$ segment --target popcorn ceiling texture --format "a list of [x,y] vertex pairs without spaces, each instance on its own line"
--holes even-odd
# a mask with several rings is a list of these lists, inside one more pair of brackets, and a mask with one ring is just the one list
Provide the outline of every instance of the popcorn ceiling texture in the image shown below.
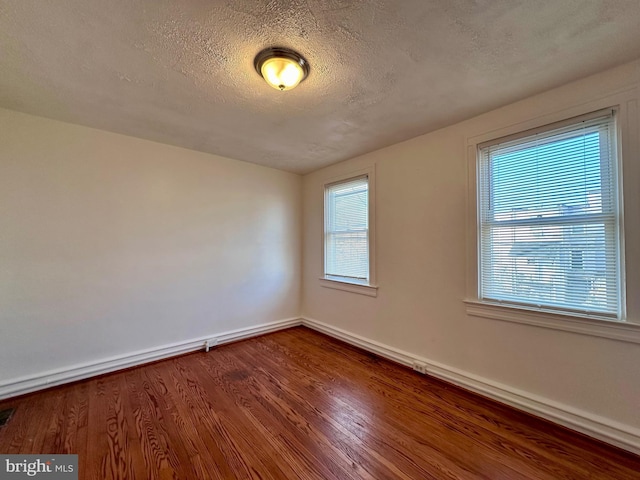
[[[0,106],[12,109],[300,173],[305,173],[430,131],[604,69],[640,57],[640,2],[636,0],[369,0],[216,1],[212,0],[68,0],[62,1],[0,0]],[[268,45],[298,49],[312,64],[309,78],[293,91],[279,92],[268,86],[252,68],[254,55]]]

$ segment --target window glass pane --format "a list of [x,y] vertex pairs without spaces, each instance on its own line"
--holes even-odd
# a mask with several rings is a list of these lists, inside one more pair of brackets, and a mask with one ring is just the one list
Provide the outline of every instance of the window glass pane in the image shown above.
[[480,296],[485,299],[619,316],[620,312],[619,231],[615,174],[615,125],[612,115],[504,143],[483,148],[481,152],[479,193],[481,222],[480,229]]
[[368,243],[367,232],[353,232],[349,233],[340,233],[328,235],[328,249],[331,253],[331,258],[329,264],[331,268],[326,273],[330,275],[350,277],[361,279],[367,279],[368,275]]
[[524,218],[543,216],[572,215],[601,211],[601,180],[600,133],[596,131],[584,135],[579,134],[569,138],[563,138],[542,143],[530,142],[519,149],[500,154],[493,155],[491,160],[492,178],[492,210],[496,220],[513,217]]
[[325,195],[325,275],[345,277],[362,280],[367,280],[369,275],[368,219],[368,182],[366,176],[355,179],[327,186]]
[[615,279],[610,279],[607,270],[607,264],[615,262],[615,258],[607,258],[606,239],[606,228],[604,224],[495,227],[490,232],[490,238],[485,242],[483,255],[490,258],[490,271],[486,273],[484,295],[489,298],[533,303],[538,305],[561,306],[574,306],[593,311],[606,312],[617,302],[616,288],[609,288],[608,282],[615,284]]

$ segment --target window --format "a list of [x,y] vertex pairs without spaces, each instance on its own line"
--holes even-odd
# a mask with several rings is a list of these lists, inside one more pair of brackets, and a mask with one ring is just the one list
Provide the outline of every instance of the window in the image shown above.
[[369,169],[347,176],[332,180],[324,185],[324,273],[322,278],[324,286],[375,296],[373,260],[373,236],[372,221],[373,217],[371,213],[373,188],[373,169]]
[[368,226],[368,178],[365,176],[326,186],[325,194],[325,276],[341,279],[348,279],[355,282],[368,282],[369,277]]
[[556,311],[591,314],[619,319],[623,316],[618,170],[614,111],[608,110],[553,126],[479,145],[478,185],[479,243],[478,254],[479,300],[541,308]]

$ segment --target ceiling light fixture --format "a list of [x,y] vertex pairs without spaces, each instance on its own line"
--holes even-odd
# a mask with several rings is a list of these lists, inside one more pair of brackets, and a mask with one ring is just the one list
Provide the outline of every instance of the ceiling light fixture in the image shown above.
[[308,76],[310,68],[308,63],[301,55],[294,51],[286,48],[274,47],[270,47],[263,50],[257,54],[254,60],[254,66],[256,70],[265,80],[269,85],[276,89],[283,91],[293,89]]

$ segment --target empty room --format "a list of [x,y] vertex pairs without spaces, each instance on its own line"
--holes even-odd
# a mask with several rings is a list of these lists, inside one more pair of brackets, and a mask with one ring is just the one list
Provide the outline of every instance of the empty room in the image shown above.
[[636,0],[285,0],[281,1],[155,0],[0,0],[0,479],[390,479],[477,480],[640,479],[640,2]]

